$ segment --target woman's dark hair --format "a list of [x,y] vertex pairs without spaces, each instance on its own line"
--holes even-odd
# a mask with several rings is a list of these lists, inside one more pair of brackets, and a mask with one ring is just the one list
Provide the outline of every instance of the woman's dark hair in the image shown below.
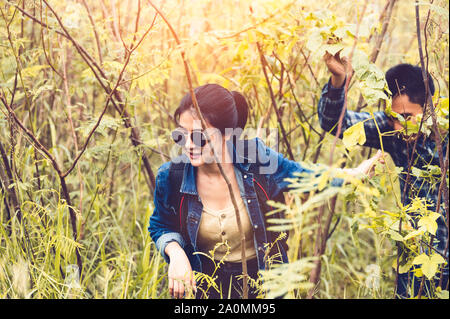
[[[244,96],[240,93],[236,91],[229,91],[223,87],[217,84],[206,84],[195,89],[194,91],[198,104],[204,118],[214,127],[220,130],[221,134],[225,134],[225,128],[239,128],[244,129],[248,115],[248,105]],[[182,99],[174,114],[174,117],[178,124],[179,116],[184,112],[194,107],[192,101],[191,94],[187,93]]]
[[[424,106],[426,101],[426,90],[421,68],[410,64],[398,64],[387,71],[385,76],[389,89],[394,97],[400,93],[400,95],[405,94],[409,97],[410,102]],[[435,88],[432,77],[428,73],[428,82],[430,90],[430,94],[434,95]]]

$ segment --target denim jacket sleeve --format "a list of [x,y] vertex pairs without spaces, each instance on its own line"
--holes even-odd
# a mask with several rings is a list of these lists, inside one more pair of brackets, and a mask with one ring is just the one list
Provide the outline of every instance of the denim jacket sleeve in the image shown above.
[[177,242],[182,248],[185,248],[185,242],[179,231],[179,227],[176,209],[169,203],[170,196],[169,173],[170,161],[162,165],[158,170],[156,180],[156,185],[154,193],[154,210],[152,215],[150,218],[148,230],[152,239],[155,243],[156,247],[164,258],[166,262],[170,261],[165,251],[167,244],[173,241]]
[[[307,173],[312,174],[316,172],[301,165],[301,163],[287,159],[282,154],[277,152],[264,144],[263,140],[256,138],[258,146],[258,156],[261,163],[265,163],[262,166],[267,168],[271,166],[271,172],[267,174],[270,197],[275,198],[282,192],[287,191],[291,182],[285,179],[298,177],[293,173]],[[343,183],[343,179],[336,178],[331,181],[331,186],[340,187]],[[260,169],[260,173],[264,173],[264,171]]]

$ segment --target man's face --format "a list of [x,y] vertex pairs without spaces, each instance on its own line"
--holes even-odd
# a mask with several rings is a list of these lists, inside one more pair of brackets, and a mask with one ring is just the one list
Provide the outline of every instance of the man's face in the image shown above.
[[[404,94],[395,97],[392,102],[392,111],[400,115],[403,119],[396,118],[392,118],[394,130],[398,130],[397,131],[405,129],[406,131],[406,125],[405,121],[409,121],[413,124],[417,124],[416,115],[423,114],[423,110],[421,105],[414,103],[410,102],[409,97]],[[408,134],[407,130],[405,133]]]

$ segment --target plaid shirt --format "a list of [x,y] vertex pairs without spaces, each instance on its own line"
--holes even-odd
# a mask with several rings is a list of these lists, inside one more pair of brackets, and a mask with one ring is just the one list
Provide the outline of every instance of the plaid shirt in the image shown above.
[[[342,124],[342,132],[356,123],[363,121],[366,137],[365,146],[381,149],[390,154],[396,166],[402,168],[399,178],[401,192],[402,204],[406,206],[410,203],[412,198],[419,197],[426,200],[430,205],[429,210],[436,211],[436,206],[440,181],[440,173],[436,178],[436,182],[432,183],[429,178],[423,178],[410,174],[408,183],[405,187],[409,163],[412,157],[412,166],[425,171],[427,165],[435,165],[439,167],[439,155],[434,140],[421,134],[418,139],[414,155],[412,151],[415,140],[407,141],[395,133],[390,120],[383,110],[371,113],[365,112],[357,112],[346,109]],[[319,122],[323,129],[335,135],[337,130],[337,123],[343,107],[345,92],[344,88],[334,88],[329,81],[323,88],[318,107]],[[433,242],[436,250],[444,255],[448,239],[448,230],[445,223],[446,214],[443,193],[441,199],[440,211],[441,217],[437,219],[438,228]],[[443,153],[446,154],[448,131],[442,143]],[[448,247],[446,255],[448,261]]]

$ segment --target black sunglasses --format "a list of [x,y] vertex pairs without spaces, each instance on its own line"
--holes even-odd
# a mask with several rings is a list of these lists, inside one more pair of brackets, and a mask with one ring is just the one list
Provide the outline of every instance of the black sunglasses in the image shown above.
[[206,145],[207,141],[205,133],[201,130],[194,130],[190,133],[184,130],[178,128],[173,131],[172,132],[172,138],[177,145],[183,146],[185,145],[187,140],[187,136],[189,135],[189,137],[194,144],[199,147],[203,147]]

